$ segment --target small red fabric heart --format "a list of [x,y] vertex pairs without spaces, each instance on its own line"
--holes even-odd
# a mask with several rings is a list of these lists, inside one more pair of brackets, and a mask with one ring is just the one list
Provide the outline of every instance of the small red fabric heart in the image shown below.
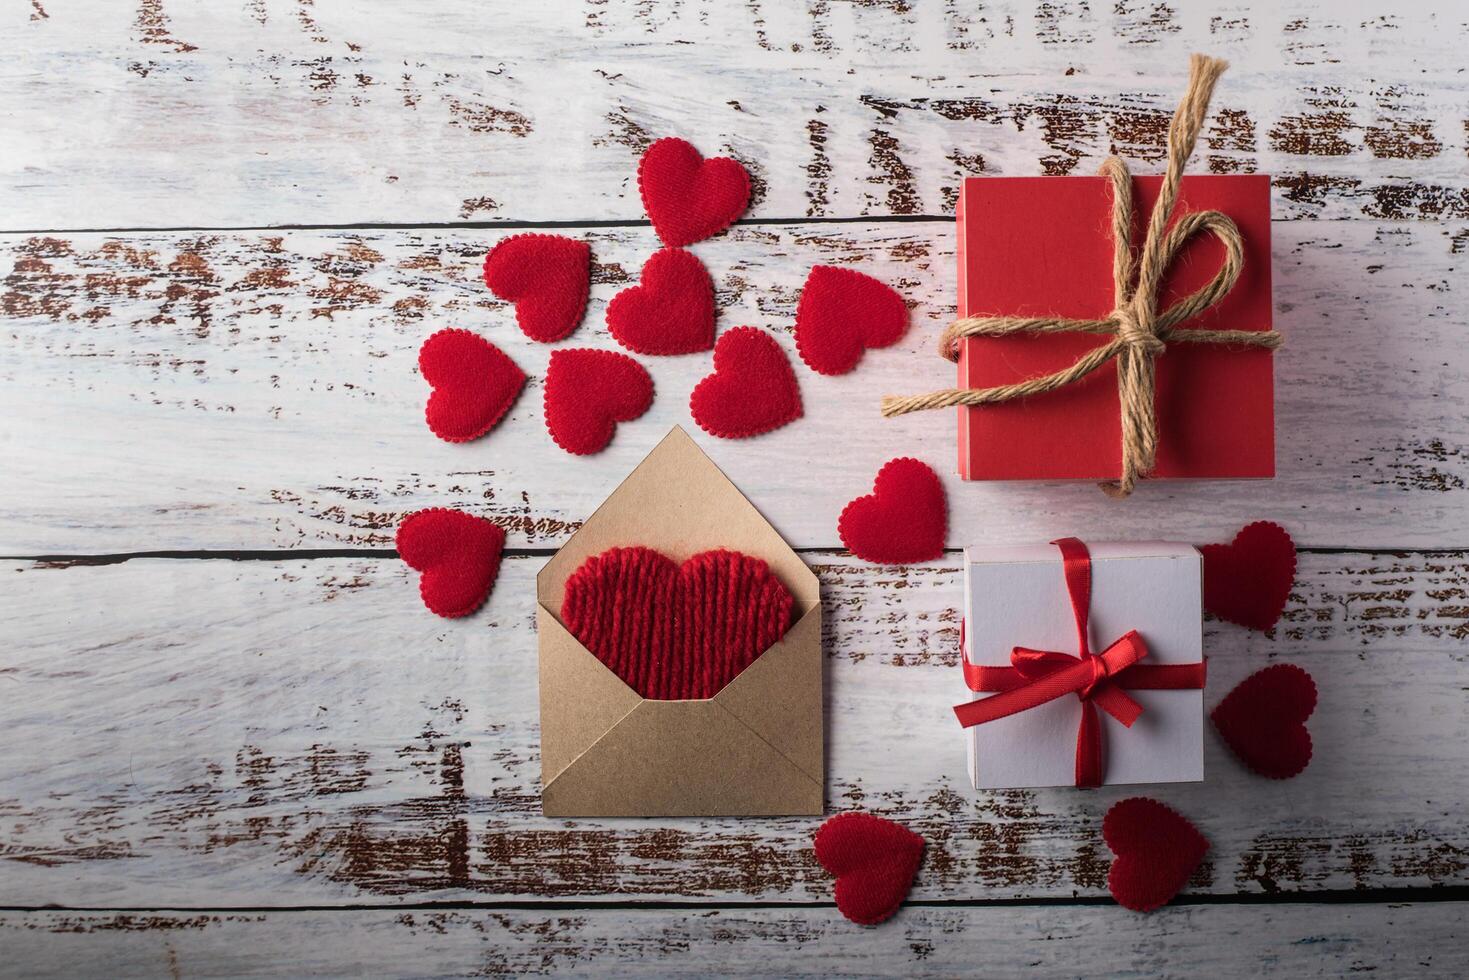
[[421,572],[420,593],[425,606],[437,615],[452,618],[467,616],[481,606],[491,592],[498,574],[506,535],[504,529],[488,520],[450,509],[435,508],[410,514],[401,522],[396,535],[396,546],[400,556],[409,566]]
[[642,547],[614,548],[588,559],[567,579],[561,617],[568,630],[609,669],[644,698],[664,700],[709,699],[783,636],[791,622],[794,598],[762,560],[725,549],[697,553],[680,566],[658,551]]
[[1224,740],[1241,760],[1255,772],[1273,779],[1291,778],[1304,770],[1312,758],[1312,739],[1304,723],[1313,713],[1317,704],[1317,689],[1309,672],[1291,664],[1277,664],[1256,672],[1236,686],[1211,712],[1211,718]]
[[546,425],[554,442],[569,453],[584,455],[599,452],[612,440],[617,423],[636,419],[647,411],[653,401],[653,384],[648,372],[635,360],[618,352],[590,349],[564,349],[551,352],[545,381],[544,406]]
[[1209,848],[1208,842],[1186,818],[1155,800],[1135,796],[1118,802],[1104,816],[1102,836],[1116,856],[1109,872],[1108,887],[1117,902],[1127,908],[1141,912],[1151,911],[1167,903],[1185,886]]
[[453,442],[469,441],[485,434],[498,423],[514,402],[527,376],[497,347],[470,331],[459,329],[444,329],[430,336],[421,347],[419,355],[420,373],[433,389],[426,405],[425,418],[430,428],[439,438]]
[[1288,533],[1273,522],[1255,522],[1244,527],[1229,544],[1211,544],[1203,546],[1203,603],[1205,608],[1219,618],[1261,631],[1275,627],[1289,597],[1297,566],[1295,546]]
[[724,438],[746,438],[777,429],[801,417],[803,410],[799,388],[787,356],[773,337],[753,327],[743,326],[728,330],[720,336],[713,353],[714,372],[702,379],[691,392],[690,407],[692,418],[705,432]]
[[708,272],[696,256],[683,249],[665,248],[652,255],[642,267],[639,284],[625,289],[614,296],[607,308],[606,319],[611,334],[623,347],[646,355],[675,355],[707,350],[714,345],[715,311],[713,286]]
[[572,332],[581,319],[588,299],[590,280],[590,247],[587,243],[562,236],[543,234],[521,234],[502,240],[486,256],[483,266],[483,281],[496,296],[515,304],[517,320],[522,332],[531,339],[547,343],[561,340]]
[[907,896],[921,861],[925,843],[923,838],[897,823],[865,813],[847,812],[832,817],[819,828],[813,841],[817,858],[824,868],[836,877],[835,900],[838,908],[849,920],[866,925],[876,925],[891,917]]
[[750,194],[750,178],[744,167],[733,159],[720,157],[705,160],[691,143],[677,138],[664,138],[654,142],[644,153],[638,166],[638,183],[644,207],[660,239],[668,246],[686,246],[710,237],[727,227],[746,209]]
[[851,371],[861,359],[865,349],[891,346],[902,337],[908,326],[908,309],[901,296],[888,285],[870,276],[848,269],[817,265],[812,269],[803,288],[796,314],[795,340],[800,357],[812,370],[825,375],[840,375]]
[[838,531],[841,541],[855,555],[870,562],[881,564],[904,564],[935,559],[943,555],[947,521],[946,495],[941,481],[927,464],[913,458],[897,458],[886,463],[877,474],[872,494],[856,498],[846,506],[839,517]]

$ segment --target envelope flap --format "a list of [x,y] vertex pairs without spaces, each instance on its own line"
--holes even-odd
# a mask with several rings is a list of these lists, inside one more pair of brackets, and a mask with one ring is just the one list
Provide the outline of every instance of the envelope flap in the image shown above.
[[544,782],[549,783],[639,704],[641,698],[576,640],[544,606],[537,607],[537,624],[540,645],[539,670],[542,769]]
[[717,693],[714,699],[806,774],[824,785],[823,701],[820,603],[799,603],[800,617],[785,636]]
[[548,780],[542,791],[543,812],[549,816],[664,816],[821,814],[825,789],[715,701],[643,701],[556,778]]
[[559,616],[567,577],[587,559],[612,547],[638,545],[653,548],[680,562],[694,554],[722,546],[764,559],[799,602],[819,600],[817,577],[683,429],[675,426],[668,434],[545,565],[537,577],[538,600]]

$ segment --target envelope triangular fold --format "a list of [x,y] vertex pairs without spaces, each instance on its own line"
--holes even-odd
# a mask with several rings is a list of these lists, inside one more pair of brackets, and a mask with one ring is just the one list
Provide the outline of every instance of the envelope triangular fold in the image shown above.
[[783,639],[727,684],[713,699],[753,729],[763,733],[769,744],[817,782],[824,782],[823,702],[819,604],[806,604],[798,609],[799,618]]
[[542,736],[542,765],[544,782],[550,783],[620,720],[628,715],[643,699],[583,647],[544,607],[537,607],[537,624],[540,637],[539,671]]
[[644,701],[543,789],[543,812],[549,816],[656,816],[821,814],[824,788],[747,726],[712,701]]
[[540,602],[559,614],[566,578],[587,559],[613,547],[636,544],[657,550],[679,563],[704,550],[726,547],[764,559],[797,601],[819,599],[817,578],[770,524],[683,430],[675,426],[547,563],[536,577]]

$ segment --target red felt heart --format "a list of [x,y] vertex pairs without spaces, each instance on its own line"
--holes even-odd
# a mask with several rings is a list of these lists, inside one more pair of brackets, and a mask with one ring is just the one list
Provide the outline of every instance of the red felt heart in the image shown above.
[[762,560],[731,551],[715,550],[696,554],[679,566],[658,551],[642,547],[615,548],[588,559],[567,579],[561,617],[567,628],[588,650],[642,697],[663,700],[709,699],[783,636],[790,624],[794,598]]
[[671,246],[686,246],[710,237],[727,227],[744,211],[750,196],[750,178],[744,167],[731,158],[704,159],[693,145],[679,138],[664,138],[654,142],[644,153],[638,166],[638,183],[644,206],[656,232],[664,243]]
[[533,340],[550,343],[565,338],[580,321],[588,299],[590,279],[590,247],[587,243],[562,236],[542,234],[521,234],[502,240],[486,256],[483,266],[483,281],[496,296],[515,304],[517,320],[523,333]]
[[420,372],[433,389],[426,405],[425,416],[430,429],[440,438],[452,442],[468,441],[484,435],[499,422],[516,398],[526,379],[525,374],[497,347],[470,331],[459,329],[444,329],[430,336],[421,347],[419,355]]
[[709,274],[695,255],[682,249],[665,248],[652,255],[642,267],[639,284],[619,292],[608,305],[606,315],[610,333],[623,347],[647,355],[677,355],[706,350],[713,346],[715,317],[713,286]]
[[753,327],[741,326],[720,335],[713,354],[714,371],[699,382],[691,393],[690,408],[693,419],[705,432],[724,438],[744,438],[771,431],[799,418],[803,412],[799,388],[787,356],[773,337]]
[[896,458],[883,465],[874,482],[873,493],[853,500],[842,511],[838,524],[839,537],[851,552],[864,560],[881,564],[904,564],[939,558],[944,550],[947,518],[946,495],[941,481],[927,464],[913,458]]
[[1182,889],[1207,852],[1209,844],[1192,823],[1170,808],[1152,799],[1136,797],[1120,801],[1107,812],[1103,822],[1103,838],[1116,856],[1109,872],[1108,887],[1117,902],[1127,908],[1141,912],[1151,911],[1167,903]]
[[812,370],[825,375],[839,375],[851,371],[860,360],[865,349],[887,347],[902,338],[908,326],[908,310],[901,296],[887,284],[854,270],[817,265],[812,269],[803,288],[796,314],[795,340],[800,357]]
[[835,898],[838,908],[849,920],[866,925],[876,925],[891,917],[907,896],[921,861],[925,843],[923,838],[897,823],[865,813],[849,812],[834,816],[823,824],[815,834],[814,845],[817,860],[836,877]]
[[1258,671],[1237,685],[1211,712],[1213,722],[1228,745],[1249,768],[1262,775],[1276,779],[1291,778],[1305,769],[1312,757],[1312,739],[1304,724],[1317,705],[1317,689],[1310,674],[1293,664],[1278,664]]
[[1230,544],[1212,544],[1203,546],[1203,603],[1205,608],[1219,618],[1262,631],[1274,628],[1288,600],[1296,569],[1296,549],[1288,533],[1278,525],[1270,522],[1255,522],[1244,527]]
[[611,441],[617,423],[637,419],[652,405],[653,383],[647,371],[635,360],[617,352],[588,349],[564,349],[551,352],[545,381],[544,402],[545,420],[552,439],[563,449],[577,455],[597,453]]
[[465,616],[475,611],[489,595],[497,577],[506,535],[504,530],[493,522],[454,510],[437,508],[411,513],[401,523],[396,534],[396,546],[400,556],[409,566],[421,572],[420,592],[427,609],[449,619]]

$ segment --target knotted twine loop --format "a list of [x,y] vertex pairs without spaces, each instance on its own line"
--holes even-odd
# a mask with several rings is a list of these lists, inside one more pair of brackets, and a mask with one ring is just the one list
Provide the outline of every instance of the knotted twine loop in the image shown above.
[[[999,337],[1017,334],[1094,333],[1113,337],[1059,371],[1012,384],[980,389],[947,389],[914,396],[885,396],[882,401],[882,415],[889,418],[921,410],[998,403],[1049,392],[1076,382],[1116,359],[1122,442],[1122,465],[1119,480],[1099,484],[1110,497],[1126,497],[1155,468],[1157,445],[1155,361],[1170,341],[1275,349],[1283,342],[1278,332],[1173,328],[1218,304],[1237,283],[1243,263],[1243,244],[1237,225],[1225,214],[1213,210],[1187,213],[1169,228],[1182,174],[1197,140],[1215,85],[1227,66],[1225,61],[1194,53],[1191,57],[1189,85],[1170,123],[1167,140],[1167,166],[1149,219],[1140,259],[1135,264],[1130,240],[1133,219],[1132,178],[1124,161],[1114,155],[1104,162],[1099,172],[1109,179],[1112,193],[1111,232],[1113,247],[1114,310],[1100,319],[1049,317],[979,316],[955,320],[942,333],[940,351],[945,358],[958,362],[960,341],[966,337]],[[1210,233],[1225,247],[1224,263],[1209,284],[1159,312],[1156,305],[1165,273],[1182,247],[1197,234]]]

